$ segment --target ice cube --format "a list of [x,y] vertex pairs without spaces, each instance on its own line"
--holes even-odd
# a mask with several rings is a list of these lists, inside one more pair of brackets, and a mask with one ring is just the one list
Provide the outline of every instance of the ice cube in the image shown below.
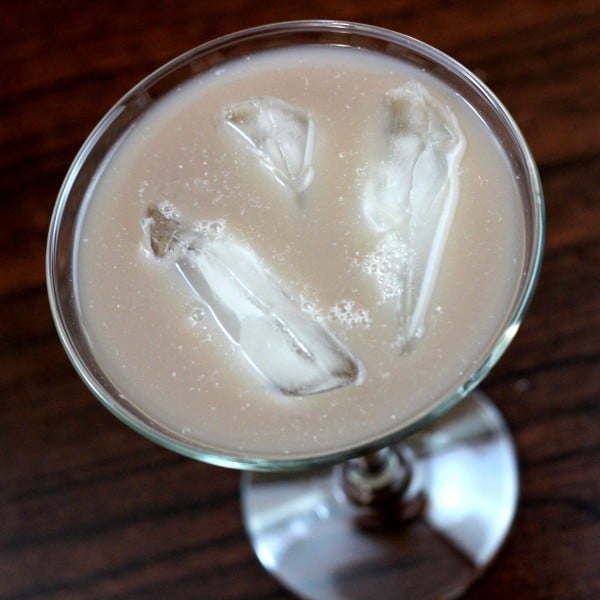
[[304,191],[312,182],[314,173],[312,162],[314,142],[314,124],[311,116],[300,108],[276,97],[266,96],[249,98],[241,102],[229,105],[224,110],[225,123],[241,136],[254,153],[258,155],[263,165],[283,184],[297,193]]
[[244,355],[257,371],[275,388],[284,394],[296,396],[315,394],[359,382],[362,367],[341,343],[321,324],[302,311],[268,273],[252,250],[228,238],[211,235],[209,230],[198,231],[184,225],[175,217],[157,208],[151,208],[143,225],[152,254],[171,261],[191,289],[205,304],[229,339],[240,347]]
[[396,298],[400,320],[399,347],[407,350],[414,340],[422,335],[427,310],[436,282],[457,203],[459,186],[459,167],[466,143],[456,117],[447,105],[433,97],[421,83],[411,81],[402,86],[388,91],[385,95],[388,117],[388,129],[385,133],[385,155],[365,187],[364,206],[365,214],[375,228],[383,233],[394,232],[395,237],[404,241],[403,264],[399,266],[401,284]]

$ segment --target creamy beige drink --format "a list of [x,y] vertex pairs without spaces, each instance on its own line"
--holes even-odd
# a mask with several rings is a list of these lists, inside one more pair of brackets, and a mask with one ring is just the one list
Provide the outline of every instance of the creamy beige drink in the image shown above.
[[[226,64],[194,78],[162,100],[131,128],[107,161],[89,193],[80,225],[77,273],[82,318],[97,359],[110,381],[146,415],[182,436],[224,452],[283,458],[342,450],[393,431],[430,411],[439,399],[453,392],[489,351],[503,325],[523,268],[524,230],[521,202],[509,163],[491,132],[471,107],[427,73],[390,58],[350,48],[301,47],[267,52]],[[287,149],[287,139],[299,142]]]

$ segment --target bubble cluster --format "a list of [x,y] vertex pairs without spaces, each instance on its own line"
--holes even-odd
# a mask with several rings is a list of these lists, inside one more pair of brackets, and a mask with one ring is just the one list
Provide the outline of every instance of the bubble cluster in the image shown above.
[[160,213],[167,219],[177,219],[180,217],[180,213],[176,208],[169,200],[163,199],[158,203],[157,208]]
[[359,308],[355,308],[356,304],[353,300],[344,299],[339,302],[329,309],[328,316],[330,319],[339,321],[345,325],[352,328],[357,327],[368,328],[371,324],[371,318],[368,310]]
[[226,221],[223,219],[218,219],[216,220],[203,220],[195,222],[193,228],[196,232],[209,237],[213,239],[217,239],[222,237],[225,231],[226,225]]
[[410,250],[405,242],[395,233],[389,233],[382,240],[374,251],[357,260],[358,265],[362,271],[376,278],[383,300],[400,297],[403,293],[403,279],[410,262]]

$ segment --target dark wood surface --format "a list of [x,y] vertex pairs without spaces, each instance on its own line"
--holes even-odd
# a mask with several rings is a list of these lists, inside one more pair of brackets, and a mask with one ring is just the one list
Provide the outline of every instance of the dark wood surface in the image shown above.
[[486,81],[509,108],[522,129],[539,164],[546,195],[548,227],[545,261],[537,293],[519,336],[482,386],[501,408],[514,433],[520,459],[522,492],[514,530],[490,571],[467,596],[470,600],[592,599],[600,597],[599,457],[600,243],[600,4],[596,1],[466,2],[390,0],[344,0],[267,3],[234,0],[177,2],[173,0],[101,2],[20,0],[4,5],[0,18],[0,245],[0,598],[290,598],[289,594],[261,569],[251,550],[240,519],[237,472],[196,463],[155,446],[118,422],[90,395],[69,364],[55,333],[46,300],[44,258],[47,225],[59,186],[76,151],[99,118],[132,85],[163,62],[204,41],[241,28],[276,21],[303,18],[338,18],[380,25],[418,37],[457,58]]

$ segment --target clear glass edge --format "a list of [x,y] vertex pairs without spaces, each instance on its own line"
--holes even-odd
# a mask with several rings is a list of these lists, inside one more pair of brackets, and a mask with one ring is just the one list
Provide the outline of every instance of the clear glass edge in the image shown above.
[[[188,457],[218,466],[246,470],[270,471],[295,470],[335,463],[367,453],[398,442],[425,427],[453,407],[481,382],[503,354],[516,334],[530,303],[540,272],[544,245],[545,215],[541,179],[531,152],[518,126],[503,104],[481,80],[456,60],[426,43],[401,33],[371,25],[335,20],[304,20],[275,23],[238,31],[200,45],[178,56],[157,69],[126,93],[105,115],[84,142],[72,163],[62,184],[52,213],[47,243],[46,262],[47,287],[50,307],[58,336],[67,355],[81,379],[102,404],[122,422],[148,439],[168,449]],[[438,402],[437,407],[405,426],[360,445],[311,455],[286,458],[265,457],[257,458],[209,447],[201,448],[196,444],[173,439],[168,435],[137,419],[121,407],[94,378],[75,350],[57,300],[55,272],[55,257],[59,228],[70,189],[82,163],[117,111],[142,90],[196,56],[236,42],[269,34],[280,35],[290,32],[302,33],[311,31],[333,32],[338,31],[351,32],[411,48],[448,67],[476,88],[503,119],[521,151],[528,173],[533,194],[532,213],[534,242],[528,264],[524,264],[525,281],[520,290],[506,327],[494,345],[488,356],[464,383],[453,393]]]

